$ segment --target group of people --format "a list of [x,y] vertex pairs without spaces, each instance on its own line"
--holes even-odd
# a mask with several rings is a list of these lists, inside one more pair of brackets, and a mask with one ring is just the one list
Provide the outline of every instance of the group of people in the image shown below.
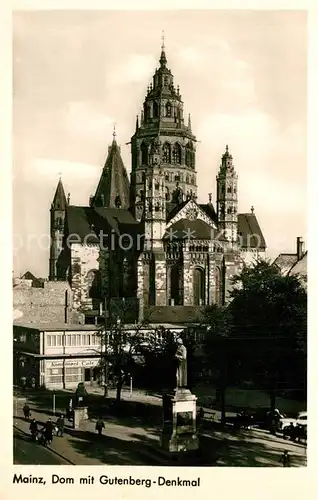
[[44,444],[51,444],[53,440],[54,430],[56,427],[56,435],[62,437],[64,433],[64,428],[65,424],[64,421],[64,417],[61,413],[55,424],[49,417],[42,428],[43,429],[39,429],[37,420],[33,418],[30,424],[30,431],[32,438],[34,441],[38,440]]
[[[44,444],[51,444],[53,439],[54,431],[56,428],[56,435],[62,437],[64,433],[65,423],[63,414],[61,414],[55,423],[54,423],[50,417],[45,423],[41,430],[39,427],[39,425],[35,418],[32,419],[30,425],[30,431],[33,441],[40,440]],[[29,405],[26,403],[23,408],[24,418],[29,421],[31,417],[31,411]]]

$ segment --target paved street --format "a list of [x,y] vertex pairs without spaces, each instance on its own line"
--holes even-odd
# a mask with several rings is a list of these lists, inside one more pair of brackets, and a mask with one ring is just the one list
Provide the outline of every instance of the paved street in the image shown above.
[[14,429],[14,464],[19,464],[24,465],[28,464],[37,465],[70,465],[64,460],[56,455],[51,451],[40,445],[31,441],[31,439],[22,432]]
[[[74,430],[70,421],[66,422],[65,434],[63,438],[54,438],[51,448],[56,451],[72,463],[78,465],[155,465],[143,453],[144,446],[151,450],[155,450],[159,445],[160,425],[155,425],[152,419],[145,421],[141,418],[133,415],[124,414],[120,416],[104,414],[105,428],[102,438],[97,437],[95,429],[95,419],[83,422],[80,429]],[[255,429],[236,432],[231,427],[221,430],[218,424],[214,429],[207,425],[201,431],[201,443],[204,450],[206,465],[223,466],[276,466],[280,466],[279,460],[284,448],[290,452],[292,459],[292,465],[297,467],[306,465],[306,449],[304,445],[283,440],[281,436],[272,436],[266,431]],[[29,441],[26,435],[24,440],[16,438],[14,452],[16,463],[64,463],[50,452]],[[28,435],[29,429],[29,424],[23,417],[23,410],[24,399],[15,397],[14,406],[14,424],[22,431]],[[130,397],[128,393],[124,399],[157,406],[161,404],[161,398],[135,391]],[[35,401],[31,402],[29,397],[32,415],[39,422],[43,423],[51,415],[50,410],[38,405]],[[219,421],[219,412],[215,412],[215,422]],[[22,451],[19,450],[20,442],[23,442]]]

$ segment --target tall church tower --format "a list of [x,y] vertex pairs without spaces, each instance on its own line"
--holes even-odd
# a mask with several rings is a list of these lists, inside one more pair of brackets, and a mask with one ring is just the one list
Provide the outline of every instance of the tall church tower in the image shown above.
[[179,202],[191,197],[196,199],[197,193],[195,162],[195,149],[196,139],[191,130],[191,119],[185,124],[182,98],[178,87],[175,89],[172,72],[168,69],[164,45],[162,45],[160,64],[153,77],[153,81],[148,88],[144,103],[140,121],[137,116],[135,133],[131,139],[132,168],[131,179],[130,203],[136,219],[141,220],[144,207],[145,192],[144,187],[146,175],[149,179],[149,173],[159,162],[162,169],[165,181],[165,187],[164,198],[165,202],[172,202],[176,200],[175,194],[178,189],[181,194],[178,198]]
[[237,185],[238,177],[234,169],[233,160],[232,156],[229,152],[227,145],[226,150],[222,157],[222,159],[217,179],[217,206],[218,228],[223,231],[224,235],[229,242],[233,243],[237,243],[237,223],[238,219],[237,212],[238,204]]
[[61,179],[59,180],[50,210],[50,226],[51,242],[50,249],[49,272],[49,280],[55,280],[59,279],[58,266],[58,260],[61,254],[63,247],[64,229],[65,223],[66,211],[68,204]]

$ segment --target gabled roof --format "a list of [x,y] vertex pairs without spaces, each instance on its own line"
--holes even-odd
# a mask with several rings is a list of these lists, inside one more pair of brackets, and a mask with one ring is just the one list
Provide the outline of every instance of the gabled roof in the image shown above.
[[97,207],[69,206],[67,210],[66,226],[68,234],[76,235],[72,240],[75,244],[78,235],[78,242],[83,242],[84,238],[86,243],[100,243],[100,230],[105,234],[109,234],[111,231],[115,231],[117,234],[125,232],[129,234],[134,234],[139,227],[140,223],[136,221],[130,212],[124,209]]
[[307,250],[303,255],[298,261],[294,263],[288,272],[289,275],[297,275],[297,274],[305,278],[307,277]]
[[63,186],[61,179],[60,178],[56,189],[56,190],[51,207],[51,208],[59,210],[65,210],[68,204],[66,198]]
[[295,263],[296,265],[297,259],[297,254],[282,253],[278,255],[278,257],[274,260],[273,265],[274,265],[279,268],[280,272],[283,274],[287,274],[290,270]]
[[238,214],[238,235],[240,246],[247,249],[250,248],[256,248],[262,250],[266,250],[266,243],[262,232],[259,225],[256,217],[254,213],[249,213],[245,214]]
[[216,212],[212,203],[207,203],[209,204],[199,204],[199,205],[214,222],[217,223],[217,216]]
[[127,209],[129,208],[129,194],[130,188],[128,176],[123,161],[121,157],[120,150],[114,137],[112,144],[109,148],[108,154],[94,198],[93,205],[96,207],[118,208]]
[[178,203],[168,202],[166,204],[166,210],[167,218],[166,216],[167,222],[169,222],[188,202],[188,200],[183,202],[179,204]]

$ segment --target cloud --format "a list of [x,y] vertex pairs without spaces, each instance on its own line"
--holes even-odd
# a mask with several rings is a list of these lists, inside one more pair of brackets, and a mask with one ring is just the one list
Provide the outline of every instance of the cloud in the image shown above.
[[69,133],[80,136],[85,138],[89,141],[92,138],[97,141],[101,141],[107,137],[111,137],[111,135],[115,121],[114,117],[108,116],[97,110],[93,104],[82,102],[70,102],[67,107],[66,111],[64,113],[64,121],[62,117],[62,122]]
[[131,83],[141,82],[145,84],[149,80],[153,73],[156,66],[157,62],[153,55],[129,54],[122,63],[117,65],[115,63],[111,70],[107,70],[106,81],[106,86],[112,86],[117,85],[122,86]]

